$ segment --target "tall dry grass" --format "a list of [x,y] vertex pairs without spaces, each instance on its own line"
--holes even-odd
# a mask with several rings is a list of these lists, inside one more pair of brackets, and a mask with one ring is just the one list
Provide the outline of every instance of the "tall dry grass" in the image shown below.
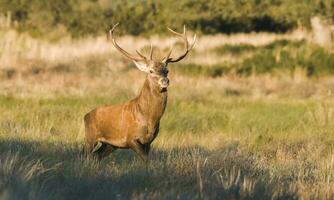
[[[0,59],[1,63],[0,68],[16,66],[23,68],[21,61],[34,60],[42,60],[48,62],[68,62],[74,59],[81,59],[86,57],[99,56],[106,56],[110,57],[110,65],[118,64],[113,57],[119,57],[115,49],[108,40],[107,35],[98,37],[79,39],[64,38],[56,42],[44,41],[39,39],[35,39],[25,34],[19,34],[9,26],[7,20],[0,18],[5,22],[1,23],[0,39],[1,55]],[[297,29],[296,31],[286,34],[275,34],[263,33],[226,35],[200,36],[196,44],[196,56],[189,58],[188,60],[192,59],[196,63],[203,63],[210,64],[213,62],[219,62],[220,58],[216,55],[210,55],[213,53],[208,51],[222,45],[229,44],[233,45],[238,44],[250,44],[256,46],[268,44],[276,40],[300,40],[308,38],[308,33]],[[152,44],[161,50],[167,50],[175,43],[180,44],[178,39],[172,36],[167,38],[162,38],[158,36],[153,36],[149,38],[138,38],[130,36],[120,37],[118,40],[122,47],[134,53],[136,49],[140,50]],[[182,49],[178,48],[174,52],[179,54]]]
[[[137,72],[130,72],[130,78],[119,77],[119,73],[132,69],[131,63],[122,57],[113,47],[107,36],[77,39],[65,38],[59,41],[53,42],[32,38],[27,35],[18,33],[11,28],[8,21],[3,19],[0,35],[0,73],[2,85],[2,93],[9,94],[25,95],[41,93],[41,96],[57,92],[80,94],[94,90],[95,84],[99,86],[116,84],[117,88],[121,88],[125,85],[133,85],[132,92],[138,91],[143,76]],[[175,71],[172,75],[176,84],[181,85],[189,84],[196,85],[202,90],[213,85],[218,85],[222,92],[232,93],[244,95],[277,97],[292,96],[308,97],[313,96],[331,97],[333,93],[333,81],[329,78],[322,78],[316,81],[308,80],[304,71],[297,69],[293,76],[272,77],[268,75],[246,78],[230,75],[214,79],[201,79],[179,75]],[[226,45],[250,44],[256,47],[265,45],[275,41],[284,39],[293,41],[308,40],[312,39],[306,31],[297,30],[287,34],[277,34],[259,33],[226,35],[200,36],[194,50],[183,62],[205,66],[209,66],[221,63],[232,63],[239,62],[248,57],[248,55],[219,55],[212,50],[219,46]],[[161,57],[165,51],[169,49],[171,45],[176,43],[178,48],[175,48],[174,55],[182,52],[182,46],[176,37],[162,38],[155,36],[148,38],[138,38],[130,36],[125,36],[118,39],[119,44],[126,49],[134,53],[136,49],[146,52],[150,43],[157,47],[157,57]],[[98,78],[91,76],[100,76]],[[289,86],[290,90],[286,90]]]
[[[140,89],[145,76],[115,50],[105,36],[73,40],[69,38],[54,42],[40,40],[15,32],[8,26],[0,30],[0,154],[0,199],[103,199],[107,198],[130,199],[220,199],[332,199],[334,194],[333,117],[333,107],[334,81],[333,77],[308,78],[305,70],[297,68],[293,74],[282,74],[274,76],[269,74],[241,77],[233,73],[220,77],[200,76],[191,76],[176,69],[183,65],[171,65],[168,107],[161,123],[161,131],[153,146],[150,164],[144,165],[130,152],[120,150],[101,163],[83,159],[81,153],[84,131],[81,117],[91,109],[102,104],[123,102],[135,96]],[[308,34],[302,31],[286,34],[252,34],[201,36],[194,50],[184,62],[206,67],[223,62],[238,62],[248,55],[217,55],[212,50],[222,45],[251,44],[258,47],[283,39],[294,41],[304,39],[309,40]],[[166,51],[177,38],[162,38],[155,36],[148,38],[138,38],[126,36],[118,39],[122,46],[132,52],[136,49],[141,49],[145,52],[150,42],[162,49]],[[181,53],[180,45],[174,53]]]

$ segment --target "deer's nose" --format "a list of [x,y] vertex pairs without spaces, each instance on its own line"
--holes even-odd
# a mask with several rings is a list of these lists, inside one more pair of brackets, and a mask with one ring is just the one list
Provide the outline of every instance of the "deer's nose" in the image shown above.
[[169,79],[168,78],[164,78],[164,82],[168,85],[169,83]]
[[167,87],[169,84],[169,79],[166,77],[164,77],[160,79],[159,82],[161,87]]

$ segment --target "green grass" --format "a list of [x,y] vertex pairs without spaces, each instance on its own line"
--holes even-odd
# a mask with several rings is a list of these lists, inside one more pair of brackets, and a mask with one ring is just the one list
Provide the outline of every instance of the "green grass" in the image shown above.
[[[236,149],[223,150],[211,152],[197,147],[170,150],[166,151],[154,150],[151,156],[151,162],[146,166],[132,155],[121,152],[114,153],[113,157],[101,163],[90,160],[84,160],[79,153],[79,149],[69,145],[57,145],[39,142],[7,141],[1,141],[1,147],[2,155],[0,161],[2,165],[0,172],[0,176],[3,181],[2,196],[17,199],[25,198],[30,199],[101,199],[109,198],[132,199],[164,199],[177,198],[188,199],[211,198],[268,199],[274,195],[278,188],[285,189],[274,181],[267,183],[263,181],[270,181],[268,172],[257,169],[254,163],[254,158],[239,154]],[[275,195],[279,197],[294,197],[295,193],[286,192]],[[11,149],[16,152],[10,153],[5,149]]]
[[[41,60],[39,53],[25,61],[13,60],[14,66],[0,70],[0,199],[273,199],[334,199],[334,109],[332,77],[320,77],[333,74],[333,53],[306,41],[294,41],[280,40],[263,46],[254,46],[246,44],[221,46],[215,49],[206,49],[200,58],[201,51],[191,53],[186,64],[171,65],[169,97],[166,112],[162,119],[160,133],[154,142],[148,163],[143,163],[129,150],[118,150],[101,162],[82,158],[82,152],[84,132],[83,116],[98,105],[122,103],[134,97],[145,77],[132,64],[115,53],[94,53],[77,57],[55,60],[45,58]],[[211,57],[212,65],[201,64]]]
[[[184,96],[173,98],[173,91],[165,114],[161,123],[161,132],[154,144],[149,163],[145,165],[131,151],[119,150],[100,163],[82,158],[82,116],[95,106],[109,102],[117,103],[125,100],[107,96],[70,96],[66,97],[58,96],[46,99],[28,98],[19,98],[7,96],[0,96],[0,181],[0,196],[5,199],[102,199],[108,198],[130,199],[202,199],[232,198],[241,199],[295,199],[302,198],[329,199],[333,197],[334,168],[332,159],[334,147],[333,120],[333,102],[306,100],[251,100],[241,97],[230,97],[219,94],[219,98],[193,94],[193,102],[185,101]],[[190,140],[199,141],[198,145]]]
[[[304,41],[279,40],[264,46],[240,45],[226,45],[210,50],[219,56],[236,59],[232,62],[219,63],[209,66],[190,63],[172,67],[170,75],[171,82],[167,109],[162,119],[160,132],[153,144],[148,163],[143,163],[131,150],[118,150],[101,162],[83,158],[82,153],[84,131],[83,116],[98,105],[122,103],[135,96],[145,76],[136,71],[133,65],[125,62],[110,70],[109,55],[91,55],[79,60],[71,60],[55,62],[38,61],[25,71],[15,67],[13,76],[8,74],[0,78],[1,85],[0,110],[0,199],[202,199],[334,199],[334,102],[331,98],[333,89],[330,79],[309,79],[304,75],[302,80],[288,78],[299,68],[306,70],[308,76],[332,75],[333,56],[331,52]],[[241,77],[257,74],[268,74],[272,76],[253,76],[249,78]]]

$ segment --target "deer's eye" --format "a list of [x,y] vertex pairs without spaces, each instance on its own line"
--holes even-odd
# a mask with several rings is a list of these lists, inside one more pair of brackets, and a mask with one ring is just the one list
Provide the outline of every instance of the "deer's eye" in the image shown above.
[[154,72],[152,69],[148,71],[151,73],[155,73]]
[[163,68],[162,71],[162,73],[167,74],[168,74],[169,70],[167,68]]

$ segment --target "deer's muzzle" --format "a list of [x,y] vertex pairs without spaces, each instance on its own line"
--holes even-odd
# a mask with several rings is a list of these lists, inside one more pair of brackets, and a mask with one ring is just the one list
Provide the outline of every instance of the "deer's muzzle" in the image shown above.
[[164,78],[160,78],[158,82],[159,86],[162,88],[167,88],[169,85],[169,79],[166,77],[162,77]]

